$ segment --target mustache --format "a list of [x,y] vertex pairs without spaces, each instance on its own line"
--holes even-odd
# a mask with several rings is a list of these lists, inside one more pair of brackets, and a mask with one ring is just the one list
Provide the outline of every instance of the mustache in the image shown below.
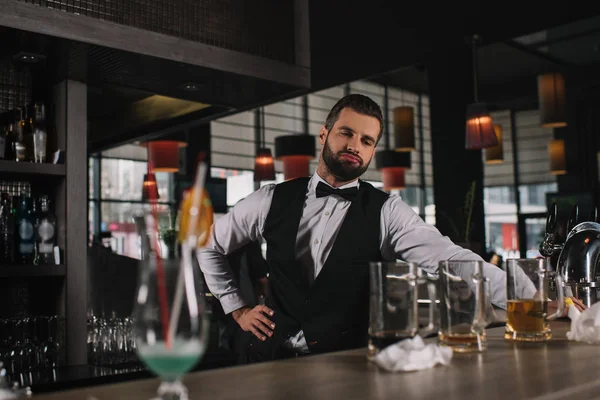
[[363,164],[363,159],[357,154],[347,151],[341,151],[337,153],[338,155],[338,157],[344,154],[350,155],[360,160],[360,164]]

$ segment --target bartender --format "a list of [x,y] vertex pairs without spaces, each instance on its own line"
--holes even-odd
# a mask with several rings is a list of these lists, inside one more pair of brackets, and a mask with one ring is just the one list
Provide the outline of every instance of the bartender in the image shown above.
[[[330,111],[318,135],[321,148],[317,170],[312,176],[264,186],[248,196],[214,224],[207,246],[198,252],[199,262],[210,290],[220,301],[226,314],[230,313],[242,331],[248,333],[247,362],[261,361],[361,347],[366,345],[369,319],[368,262],[399,259],[415,263],[428,272],[436,274],[440,260],[483,260],[479,255],[455,244],[431,225],[426,223],[399,196],[385,193],[360,178],[370,165],[384,128],[382,110],[371,98],[358,94],[350,94],[340,99]],[[244,300],[226,257],[245,244],[262,238],[267,242],[270,294],[267,304],[250,307]],[[490,280],[492,304],[506,309],[506,273],[495,265],[484,263],[484,273]],[[465,281],[470,282],[469,272],[465,270]]]

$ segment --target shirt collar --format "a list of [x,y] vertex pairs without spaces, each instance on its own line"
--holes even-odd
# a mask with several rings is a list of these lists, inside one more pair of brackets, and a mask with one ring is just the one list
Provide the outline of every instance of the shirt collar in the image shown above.
[[[316,197],[316,188],[319,182],[322,182],[327,185],[331,187],[331,185],[321,178],[317,172],[315,172],[310,179],[308,187],[308,196],[312,197]],[[359,178],[353,181],[346,184],[342,186],[338,187],[338,189],[343,189],[355,187],[360,187]]]

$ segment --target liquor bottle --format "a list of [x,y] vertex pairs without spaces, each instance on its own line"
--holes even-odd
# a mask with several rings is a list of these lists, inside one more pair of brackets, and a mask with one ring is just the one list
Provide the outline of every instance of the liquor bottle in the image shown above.
[[35,102],[35,118],[33,122],[33,155],[34,153],[33,161],[37,163],[42,163],[46,161],[47,134],[45,110],[44,104],[40,102]]
[[51,265],[55,264],[53,250],[56,243],[57,222],[55,217],[51,210],[49,197],[43,194],[40,198],[40,208],[36,223],[36,237],[37,243],[38,263],[44,265]]
[[24,111],[23,136],[25,147],[25,161],[30,162],[34,162],[34,151],[33,134],[33,130],[34,108],[32,104],[27,104],[23,107]]
[[6,156],[6,141],[8,129],[8,126],[5,126],[0,133],[0,160],[4,160]]
[[18,261],[23,264],[33,264],[35,245],[35,236],[34,225],[35,221],[32,214],[32,209],[31,198],[21,194],[19,210],[17,216],[17,221],[16,226],[18,242],[17,257]]
[[24,138],[24,130],[26,123],[24,113],[22,108],[17,108],[15,118],[16,116],[14,125],[15,129],[14,136],[15,161],[20,162],[25,161],[26,153],[26,146]]
[[11,121],[6,130],[5,135],[5,140],[4,159],[13,161],[15,160],[14,147],[14,123],[15,122]]
[[9,265],[15,263],[15,259],[14,232],[15,228],[14,223],[14,215],[12,211],[12,198],[8,193],[4,192],[0,194],[0,264]]

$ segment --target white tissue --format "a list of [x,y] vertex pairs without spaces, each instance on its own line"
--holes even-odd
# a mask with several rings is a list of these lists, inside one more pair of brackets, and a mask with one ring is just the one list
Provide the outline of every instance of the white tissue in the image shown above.
[[413,338],[400,341],[381,350],[374,358],[374,363],[385,370],[394,372],[401,371],[414,371],[433,367],[437,364],[448,365],[453,356],[453,352],[451,348],[434,344],[425,344],[421,337],[418,335]]
[[571,320],[571,329],[565,334],[569,340],[580,341],[592,344],[600,344],[600,303],[596,303],[582,312],[580,312],[573,306],[569,306],[568,315]]

